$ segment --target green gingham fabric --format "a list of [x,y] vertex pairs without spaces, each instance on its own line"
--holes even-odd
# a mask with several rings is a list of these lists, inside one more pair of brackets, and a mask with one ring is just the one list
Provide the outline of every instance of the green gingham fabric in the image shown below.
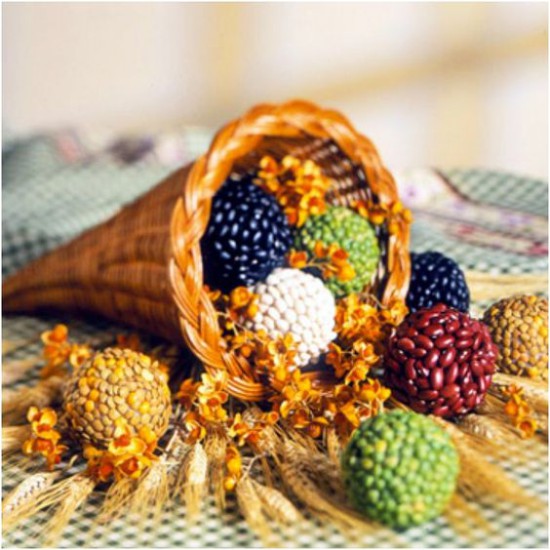
[[[9,273],[83,230],[109,217],[124,203],[139,195],[180,164],[195,157],[207,147],[209,132],[195,130],[169,136],[154,136],[148,140],[115,143],[104,138],[96,140],[73,133],[51,136],[38,136],[29,140],[3,144],[3,275]],[[178,505],[164,512],[160,525],[154,525],[152,519],[140,523],[131,515],[100,526],[94,521],[103,495],[96,493],[75,515],[63,534],[60,547],[129,547],[258,547],[262,544],[240,515],[234,500],[230,497],[226,511],[220,512],[209,498],[204,504],[203,516],[196,524],[186,522],[184,506]],[[525,511],[505,502],[479,504],[479,513],[495,527],[491,536],[480,535],[472,528],[472,538],[461,538],[443,518],[398,534],[398,544],[414,547],[548,547],[547,525],[538,521]],[[422,215],[421,207],[412,234],[412,249],[419,251],[435,249],[452,256],[463,268],[514,273],[547,271],[547,255],[540,252],[540,234],[532,237],[536,242],[530,253],[517,253],[507,246],[497,248],[475,241],[466,242],[456,237],[456,224],[451,228]],[[510,237],[505,231],[510,209],[533,216],[534,224],[547,217],[547,182],[481,170],[452,170],[442,173],[463,195],[495,214],[492,224],[502,214],[503,241]],[[3,339],[22,342],[22,346],[3,357],[5,362],[20,361],[41,354],[40,333],[60,321],[69,324],[73,341],[94,341],[108,334],[123,332],[124,328],[94,317],[78,318],[62,315],[53,317],[11,316],[3,318]],[[271,546],[306,547],[336,547],[351,546],[392,547],[397,543],[382,534],[366,536],[350,531],[342,533],[332,525],[306,517],[303,522],[284,529],[275,527]],[[518,450],[512,449],[506,468],[529,492],[547,501],[548,483],[547,448],[533,441],[518,442]],[[3,541],[4,546],[35,547],[49,513],[44,511],[8,534]],[[23,471],[16,456],[3,463],[3,494],[17,485],[32,467],[38,468],[38,461]],[[41,362],[37,358],[37,365],[3,386],[7,392],[36,382]],[[416,181],[419,174],[403,173],[397,179]],[[480,311],[488,304],[473,304],[474,311]]]

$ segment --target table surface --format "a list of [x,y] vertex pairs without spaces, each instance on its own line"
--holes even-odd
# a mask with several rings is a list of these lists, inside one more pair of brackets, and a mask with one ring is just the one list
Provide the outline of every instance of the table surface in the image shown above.
[[[108,218],[122,205],[149,188],[176,167],[194,158],[207,147],[211,133],[198,129],[183,129],[179,132],[121,140],[107,134],[87,135],[70,130],[7,143],[3,147],[3,275],[7,274],[87,228]],[[439,171],[417,170],[396,174],[402,196],[415,214],[411,247],[413,251],[437,250],[454,258],[463,268],[496,273],[547,273],[547,182],[481,169]],[[219,512],[212,501],[205,502],[201,520],[192,525],[186,523],[184,509],[178,506],[166,511],[159,527],[147,522],[138,525],[131,515],[99,527],[93,521],[102,497],[96,493],[73,518],[63,535],[59,546],[131,547],[136,546],[159,547],[176,546],[205,547],[261,546],[260,542],[239,514],[232,498],[224,512]],[[58,322],[68,323],[74,341],[94,340],[99,334],[124,332],[124,328],[97,318],[3,316],[3,339],[28,342],[3,358],[6,363],[40,355],[39,334]],[[503,502],[478,510],[497,527],[493,536],[477,543],[489,547],[548,547],[547,525],[536,522],[524,511]],[[393,546],[392,542],[379,537],[340,532],[334,527],[309,518],[303,522],[277,532],[272,546],[328,547],[339,546]],[[518,442],[518,448],[504,467],[527,489],[547,502],[548,484],[547,447],[532,441]],[[415,547],[468,547],[473,543],[458,536],[443,517],[399,535],[403,545]],[[46,511],[15,529],[4,538],[4,546],[32,546],[47,516]],[[15,458],[4,461],[3,492],[12,489],[25,475]],[[33,384],[41,364],[37,358],[37,365],[3,386],[8,390]],[[474,303],[473,310],[480,312],[488,304]],[[519,452],[531,458],[523,464],[517,458]]]

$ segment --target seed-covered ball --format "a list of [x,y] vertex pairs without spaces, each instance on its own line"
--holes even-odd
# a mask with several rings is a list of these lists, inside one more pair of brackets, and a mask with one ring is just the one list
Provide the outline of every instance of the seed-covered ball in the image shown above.
[[108,348],[96,354],[77,369],[67,383],[64,396],[64,410],[74,435],[79,439],[99,447],[107,447],[114,435],[116,419],[123,418],[131,429],[137,434],[141,428],[148,427],[159,439],[167,429],[171,411],[171,398],[166,375],[150,357],[128,349]]
[[407,316],[390,339],[384,361],[385,379],[394,396],[417,412],[435,415],[448,418],[469,412],[482,402],[491,383],[496,364],[497,349],[492,341],[488,328],[480,321],[442,304],[423,309]]
[[469,310],[470,299],[469,290],[463,272],[455,261],[438,252],[434,251],[417,254],[411,254],[411,279],[406,301],[409,310],[413,312],[426,307],[430,307],[439,303],[443,303],[458,310],[466,312]]
[[504,299],[492,305],[485,313],[483,319],[487,325],[499,350],[497,361],[497,368],[505,373],[535,377],[539,377],[546,380],[548,376],[548,299],[531,295],[524,295]]
[[423,523],[440,515],[447,505],[455,490],[459,469],[458,453],[448,434],[427,417],[408,412],[394,410],[364,421],[354,433],[342,456],[341,465],[346,492],[351,503],[358,511],[375,520],[396,528],[406,528]]
[[377,238],[374,230],[367,220],[355,212],[344,207],[330,207],[325,214],[310,216],[303,226],[297,231],[295,239],[295,248],[313,253],[316,242],[320,241],[326,246],[333,244],[337,245],[348,253],[348,260],[357,275],[349,281],[339,281],[335,276],[326,281],[326,285],[337,298],[361,291],[371,282],[378,266],[380,254]]
[[335,301],[333,296],[320,279],[296,269],[278,268],[262,283],[257,284],[252,291],[259,296],[257,313],[249,324],[254,331],[265,330],[271,339],[291,333],[299,350],[295,362],[300,368],[317,359],[322,352],[326,351],[328,345],[336,336],[334,331],[335,315]]
[[238,286],[250,286],[263,279],[275,268],[282,264],[292,242],[291,231],[285,215],[274,197],[262,190],[258,185],[254,184],[251,176],[245,176],[244,179],[236,180],[229,179],[213,198],[209,223],[201,242],[201,249],[204,262],[204,277],[207,284],[226,293]]

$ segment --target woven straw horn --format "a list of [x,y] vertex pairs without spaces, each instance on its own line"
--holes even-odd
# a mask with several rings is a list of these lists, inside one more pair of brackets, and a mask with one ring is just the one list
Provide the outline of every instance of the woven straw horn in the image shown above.
[[[274,382],[259,379],[251,365],[224,349],[215,310],[203,285],[203,267],[199,242],[208,225],[212,198],[230,174],[249,172],[266,153],[280,160],[286,154],[314,160],[333,181],[328,197],[330,204],[348,205],[359,199],[391,208],[399,200],[393,178],[383,165],[373,144],[355,130],[345,117],[335,111],[322,109],[305,101],[293,101],[280,105],[260,105],[221,129],[215,137],[208,152],[191,166],[180,169],[111,219],[28,266],[7,280],[3,287],[4,311],[9,312],[51,309],[78,310],[96,313],[160,335],[178,343],[185,342],[210,372],[225,370],[229,375],[228,390],[234,395],[250,401],[264,400]],[[376,228],[382,256],[372,288],[383,304],[406,295],[410,273],[408,222],[396,215],[391,221]],[[321,380],[328,375],[312,368],[309,376]]]

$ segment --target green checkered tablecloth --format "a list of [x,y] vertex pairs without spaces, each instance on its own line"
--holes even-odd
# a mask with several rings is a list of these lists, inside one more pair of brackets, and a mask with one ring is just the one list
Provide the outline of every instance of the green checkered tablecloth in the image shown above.
[[[124,203],[140,194],[178,165],[194,157],[208,145],[209,133],[197,130],[185,130],[179,133],[123,141],[66,132],[3,144],[3,275],[9,273],[86,228],[106,219]],[[415,212],[416,221],[413,227],[412,250],[436,249],[455,258],[463,268],[492,272],[526,273],[547,271],[546,230],[547,182],[481,170],[452,170],[437,174],[432,171],[416,171],[398,174],[402,195]],[[96,495],[76,514],[63,534],[59,546],[130,547],[136,546],[159,547],[179,546],[198,547],[252,547],[262,545],[239,514],[234,500],[230,498],[227,509],[221,513],[211,500],[205,501],[202,519],[194,524],[187,523],[184,508],[178,505],[166,511],[159,525],[128,516],[99,527],[93,522],[103,495]],[[402,544],[414,547],[548,547],[547,525],[536,521],[523,510],[502,502],[479,505],[479,513],[494,525],[495,531],[489,538],[465,539],[458,536],[444,518],[399,534]],[[41,354],[39,334],[59,321],[69,324],[74,341],[94,341],[100,334],[123,332],[124,328],[96,318],[10,316],[3,318],[3,339],[26,343],[4,357],[4,362],[20,361]],[[342,533],[332,526],[307,517],[303,522],[276,532],[272,545],[306,547],[365,546],[391,547],[395,543],[382,536],[367,536],[351,532]],[[510,451],[510,460],[504,467],[529,491],[547,501],[548,464],[546,447],[533,441],[518,442],[518,449]],[[33,546],[48,515],[46,511],[22,524],[4,538],[4,546]],[[11,490],[26,475],[14,457],[3,463],[3,492]],[[34,383],[40,366],[37,360],[37,365],[4,385],[6,391]],[[487,304],[474,304],[474,309],[481,310]],[[526,462],[519,454],[530,457]]]

